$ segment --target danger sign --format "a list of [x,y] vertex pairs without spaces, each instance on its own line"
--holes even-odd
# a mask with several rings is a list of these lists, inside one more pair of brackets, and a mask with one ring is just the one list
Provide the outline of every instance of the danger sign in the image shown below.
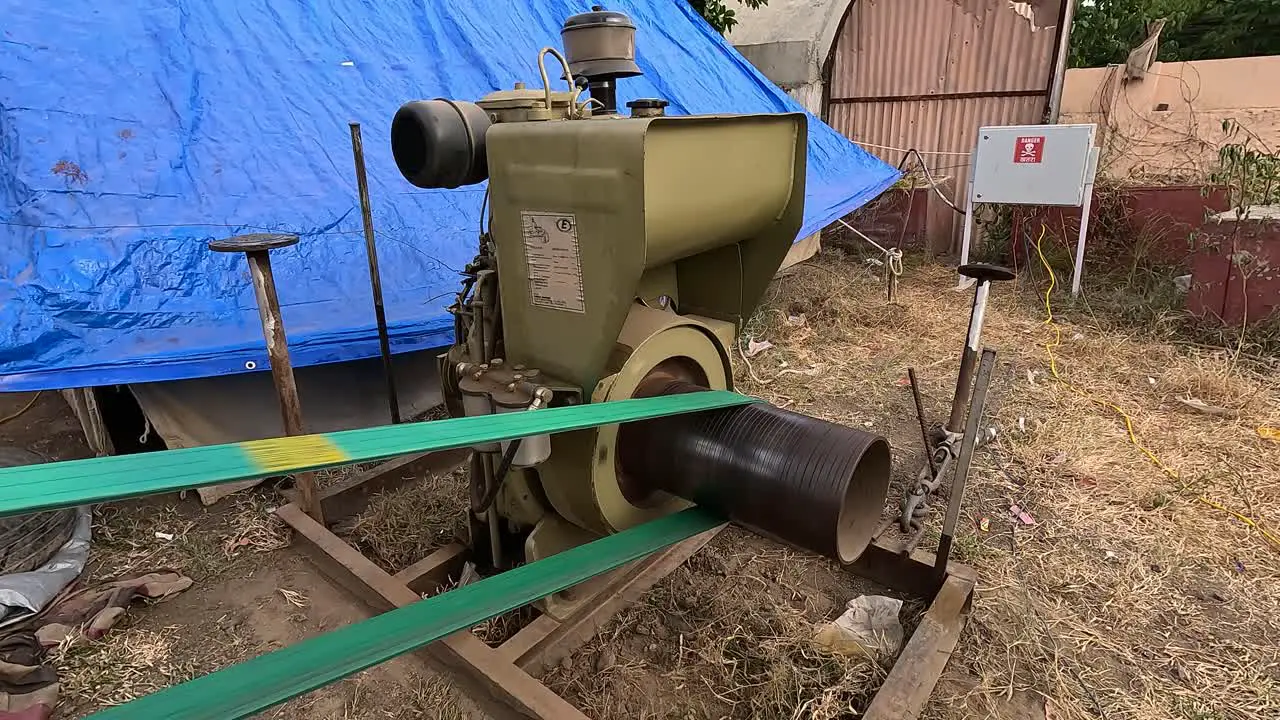
[[1017,138],[1014,159],[1014,164],[1040,164],[1042,161],[1045,136],[1026,136]]

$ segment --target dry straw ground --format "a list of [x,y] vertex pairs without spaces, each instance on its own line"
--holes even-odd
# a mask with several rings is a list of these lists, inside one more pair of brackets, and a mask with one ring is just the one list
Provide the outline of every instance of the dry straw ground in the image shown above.
[[[1047,348],[1057,337],[1039,301],[1044,276],[996,289],[983,340],[1001,353],[987,421],[998,429],[997,440],[978,456],[971,484],[961,548],[982,576],[972,616],[931,717],[1006,717],[1016,694],[1048,702],[1051,718],[1226,719],[1280,718],[1280,548],[1272,543],[1280,517],[1280,443],[1259,436],[1258,426],[1280,426],[1280,379],[1273,371],[1240,362],[1230,351],[1204,351],[1154,340],[1139,332],[1119,332],[1082,304],[1075,324],[1059,319],[1061,344],[1053,350],[1062,381],[1052,376]],[[837,421],[859,420],[863,408],[879,408],[877,426],[893,424],[883,410],[904,407],[901,378],[907,365],[922,369],[932,418],[943,416],[969,298],[950,289],[955,275],[938,266],[908,269],[897,307],[884,304],[880,281],[847,260],[825,254],[779,281],[751,333],[776,347],[755,358],[743,390]],[[1015,503],[1034,515],[1035,526],[1014,522],[1008,508]],[[1188,399],[1214,408],[1212,415],[1186,405]],[[1134,438],[1167,468],[1167,473],[1133,442]],[[1132,439],[1117,408],[1132,418]],[[990,520],[990,532],[978,528],[983,516]]]
[[[181,502],[170,496],[101,506],[95,510],[95,541],[88,581],[94,582],[160,568],[175,568],[197,581],[189,590],[165,602],[135,607],[103,638],[94,642],[76,632],[51,654],[62,681],[56,718],[82,717],[102,707],[118,704],[366,617],[364,607],[324,579],[307,560],[290,548],[289,529],[269,511],[285,500],[270,486],[234,495],[211,509],[202,509],[192,496]],[[419,664],[397,660],[294,700],[262,715],[281,720],[344,720],[383,718],[438,720],[467,718],[470,706],[448,682]],[[427,478],[417,485],[377,497],[366,514],[343,530],[347,538],[384,566],[395,567],[406,558],[416,559],[451,540],[465,500],[465,479],[446,476]]]
[[[1280,426],[1280,378],[1230,351],[1187,347],[1117,328],[1098,307],[1062,305],[1058,371],[1075,389],[1052,377],[1045,347],[1056,335],[1044,322],[1042,275],[996,289],[983,340],[1001,353],[987,415],[998,436],[976,459],[956,551],[982,575],[971,620],[928,712],[929,718],[1103,718],[1107,720],[1257,720],[1280,717],[1280,555],[1252,522],[1274,534],[1280,519],[1280,443],[1258,436],[1260,425]],[[830,564],[731,529],[622,615],[571,660],[548,674],[547,682],[596,718],[855,718],[884,677],[884,666],[818,652],[810,641],[817,626],[839,614],[845,600],[874,591]],[[896,306],[886,306],[879,275],[835,251],[797,267],[776,282],[747,334],[775,345],[746,363],[737,355],[739,388],[791,409],[883,433],[893,442],[898,486],[919,461],[919,436],[903,374],[909,365],[920,370],[930,419],[941,419],[952,391],[954,366],[969,308],[969,293],[954,293],[952,272],[937,266],[907,268]],[[297,579],[300,566],[284,564],[283,533],[263,510],[277,499],[264,490],[216,513],[158,504],[99,511],[96,576],[151,566],[181,567],[198,580],[192,596],[260,574]],[[81,710],[136,695],[264,649],[261,627],[256,639],[241,625],[222,627],[219,606],[192,602],[210,617],[167,617],[162,607],[134,610],[124,627],[97,644],[75,646],[61,656],[69,707]],[[445,476],[388,494],[343,533],[380,564],[393,570],[449,540],[465,508],[465,478]],[[346,682],[331,714],[321,714],[304,698],[275,713],[278,717],[462,717],[459,703],[437,677],[411,687],[412,699],[362,691],[359,678]],[[300,609],[271,589],[254,607],[275,608],[285,624],[320,611],[326,596],[317,585]],[[1131,416],[1136,438],[1175,474],[1165,473],[1133,444],[1117,411],[1097,400],[1114,404]],[[1016,503],[1035,517],[1034,526],[1015,522],[1008,509]],[[490,622],[479,634],[507,636],[513,629]],[[177,542],[156,544],[154,530],[177,534]],[[215,626],[217,643],[189,636]],[[908,632],[923,608],[907,605]],[[1190,399],[1214,410],[1209,414],[1186,405]]]

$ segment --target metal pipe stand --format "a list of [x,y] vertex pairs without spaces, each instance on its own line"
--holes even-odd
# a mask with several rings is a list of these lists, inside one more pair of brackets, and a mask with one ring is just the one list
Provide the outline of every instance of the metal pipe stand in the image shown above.
[[[213,241],[208,244],[209,249],[216,252],[237,252],[246,254],[248,262],[275,387],[279,401],[285,436],[305,435],[299,397],[289,353],[286,335],[269,256],[271,250],[292,246],[299,242],[298,235],[263,233],[254,233]],[[301,508],[320,524],[325,523],[316,490],[313,472],[301,472],[294,475]]]

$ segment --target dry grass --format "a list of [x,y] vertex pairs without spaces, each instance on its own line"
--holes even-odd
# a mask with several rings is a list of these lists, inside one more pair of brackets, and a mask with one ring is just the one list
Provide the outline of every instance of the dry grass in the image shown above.
[[[1001,353],[987,414],[999,437],[976,457],[956,552],[982,575],[971,620],[928,713],[930,718],[1016,717],[1011,698],[1051,704],[1054,718],[1249,720],[1280,717],[1280,555],[1248,521],[1273,530],[1280,521],[1280,445],[1257,436],[1257,425],[1280,426],[1280,378],[1226,350],[1200,350],[1153,340],[1149,334],[1079,311],[1062,323],[1062,345],[1054,351],[1064,383],[1051,377],[1045,344],[1054,339],[1031,281],[1017,292],[1008,285],[997,288],[983,340]],[[810,640],[855,595],[874,591],[829,564],[731,529],[631,608],[545,680],[594,718],[856,718],[884,678],[883,665],[819,652]],[[885,434],[894,446],[896,489],[920,462],[919,436],[904,375],[907,365],[919,369],[929,418],[938,422],[946,411],[971,296],[950,291],[954,276],[942,267],[907,268],[896,307],[885,306],[879,272],[835,254],[825,254],[776,281],[747,334],[775,345],[739,368],[739,388],[791,409]],[[109,509],[96,526],[104,576],[168,565],[198,576],[259,559],[283,537],[265,510],[275,501],[269,492],[242,497],[213,529],[192,530],[192,515],[183,506]],[[346,531],[349,538],[385,569],[396,571],[452,539],[466,515],[466,478],[455,473],[384,494]],[[69,646],[62,655],[70,695],[122,699],[200,671],[204,649],[173,651],[166,631],[124,626],[97,646]],[[405,717],[464,717],[449,687],[429,677],[393,706]],[[1165,473],[1131,442],[1122,419],[1102,399],[1129,413],[1137,439],[1176,474]],[[1015,525],[1008,508],[1015,502],[1036,517],[1035,526]],[[1190,398],[1230,412],[1207,416],[1179,402]],[[380,717],[365,712],[360,689],[351,698],[349,717]],[[505,619],[485,626],[481,635],[508,636]],[[921,607],[906,611],[908,633]],[[174,541],[157,541],[156,531],[175,534]]]
[[[1006,285],[995,291],[983,341],[1001,352],[988,418],[1000,431],[996,444],[978,455],[961,540],[983,577],[972,620],[948,672],[965,679],[966,697],[937,697],[933,717],[1002,716],[1002,700],[1021,690],[1050,700],[1058,718],[1276,718],[1280,710],[1280,553],[1233,512],[1272,530],[1280,520],[1280,447],[1255,433],[1257,425],[1280,425],[1280,379],[1238,362],[1226,351],[1199,352],[1085,324],[1062,326],[1062,345],[1055,350],[1059,371],[1076,389],[1051,377],[1045,346],[1054,336],[1044,322],[1043,306],[1018,300]],[[970,297],[950,291],[954,276],[946,268],[910,268],[901,287],[901,307],[885,307],[880,281],[853,263],[826,254],[775,284],[768,305],[753,322],[751,333],[777,346],[752,360],[755,381],[746,372],[741,388],[795,409],[849,424],[870,422],[895,442],[896,463],[918,464],[901,425],[910,424],[909,393],[898,384],[907,364],[922,372],[931,420],[943,418]],[[1177,475],[1166,474],[1132,443],[1117,412],[1102,400],[1130,414],[1137,439]],[[1200,414],[1177,401],[1188,397],[1232,411],[1234,418]],[[1033,527],[1013,527],[1008,508],[1016,501],[1039,521]],[[991,518],[990,533],[975,528],[982,516]]]
[[194,503],[169,500],[122,503],[96,506],[94,512],[92,574],[95,579],[110,580],[163,568],[178,570],[198,580],[224,572],[234,565],[252,565],[258,556],[287,546],[289,541],[288,527],[273,514],[274,508],[285,501],[274,491],[258,488],[229,497],[207,513]]
[[[249,574],[268,554],[289,544],[287,527],[270,512],[283,499],[270,489],[257,488],[233,496],[207,511],[191,500],[181,501],[166,497],[95,506],[93,548],[87,586],[170,567],[193,578],[197,584],[187,593],[198,593],[220,576]],[[60,717],[73,717],[95,708],[122,703],[211,671],[242,657],[244,649],[218,616],[190,618],[190,624],[159,626],[146,622],[155,604],[138,602],[104,638],[92,642],[75,631],[52,654],[52,662],[58,669],[61,686]]]
[[864,657],[848,657],[823,650],[812,641],[818,626],[840,614],[848,598],[877,591],[832,564],[780,546],[732,527],[618,617],[590,643],[543,679],[593,718],[845,718],[863,710],[887,669]]
[[264,719],[283,720],[320,717],[338,720],[467,720],[478,716],[469,709],[470,705],[448,681],[435,674],[407,673],[389,684],[385,679],[356,675],[324,690],[303,696],[259,716]]
[[[223,642],[191,643],[189,627],[174,626],[153,630],[136,627],[118,628],[96,643],[74,635],[51,654],[60,671],[62,701],[59,717],[77,717],[94,708],[123,703],[213,671],[233,662],[247,659],[252,649],[225,637]],[[397,720],[463,720],[477,716],[473,708],[448,681],[436,674],[408,672],[388,684],[387,679],[358,675],[263,713],[262,718],[393,718]]]
[[389,492],[380,493],[372,498],[366,510],[348,526],[339,530],[340,534],[385,570],[393,573],[421,559],[431,552],[451,542],[457,537],[465,537],[465,525],[468,508],[468,482],[465,470],[460,469],[446,475],[433,475]]
[[61,709],[75,715],[75,708],[120,704],[192,678],[211,669],[210,662],[220,649],[205,643],[197,656],[184,647],[183,652],[175,652],[175,644],[182,631],[181,626],[150,630],[134,627],[116,628],[102,641],[92,642],[74,632],[51,654],[51,661],[58,667],[61,696],[70,700],[70,706],[63,705]]
[[[398,714],[393,717],[400,718],[421,718],[425,720],[468,720],[479,716],[471,708],[470,703],[460,698],[460,692],[451,682],[437,675],[419,677],[416,683],[411,689],[411,694],[408,706],[410,712],[406,714]],[[351,718],[364,717],[353,711]]]
[[317,489],[323,490],[348,480],[357,475],[377,466],[378,462],[369,462],[342,466],[314,471],[312,475]]
[[[79,717],[105,706],[118,704],[293,643],[304,637],[349,622],[352,614],[334,610],[335,597],[345,606],[349,600],[304,569],[306,562],[293,554],[277,552],[288,543],[288,531],[269,510],[283,500],[275,493],[261,488],[233,496],[206,510],[191,501],[141,501],[97,507],[91,583],[163,567],[177,568],[198,580],[192,588],[164,603],[138,603],[101,639],[92,641],[75,632],[51,654],[62,681],[58,717]],[[423,668],[383,666],[290,701],[261,715],[266,718],[439,718],[454,720],[473,716],[473,708],[450,683]]]
[[473,627],[470,631],[491,647],[497,647],[513,637],[540,614],[534,606],[530,605],[495,617]]

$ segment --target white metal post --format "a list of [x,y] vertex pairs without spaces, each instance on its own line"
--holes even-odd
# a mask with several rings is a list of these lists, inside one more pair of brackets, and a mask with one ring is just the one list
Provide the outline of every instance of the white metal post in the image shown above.
[[[973,172],[971,171],[966,193],[966,206],[960,258],[960,265],[967,264],[971,245],[973,225]],[[961,275],[958,280],[957,288],[965,287],[969,279]]]
[[1085,184],[1079,235],[1076,248],[1072,282],[1072,296],[1078,296],[1081,288],[1085,246],[1091,208],[1093,188],[1093,182]]
[[1078,296],[1081,289],[1086,238],[1090,219],[1092,198],[1100,153],[1100,148],[1094,147],[1090,149],[1086,172],[1086,181],[1083,194],[1080,227],[1075,256],[1072,284],[1072,297]]

